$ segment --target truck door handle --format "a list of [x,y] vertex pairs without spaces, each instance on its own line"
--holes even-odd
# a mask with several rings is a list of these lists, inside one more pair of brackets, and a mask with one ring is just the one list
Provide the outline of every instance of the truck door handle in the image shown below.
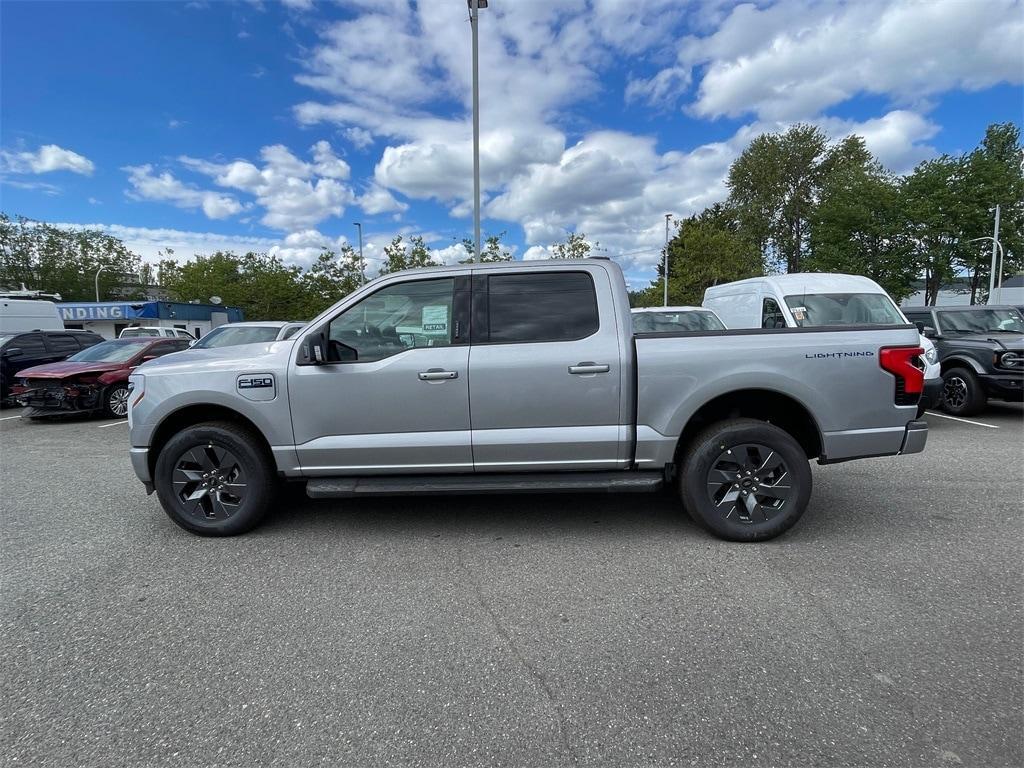
[[568,367],[569,374],[592,374],[609,372],[610,368],[609,364],[599,364],[589,361],[585,361]]
[[439,380],[454,379],[458,377],[458,372],[439,369],[430,369],[427,371],[418,373],[419,380],[424,381],[432,381]]

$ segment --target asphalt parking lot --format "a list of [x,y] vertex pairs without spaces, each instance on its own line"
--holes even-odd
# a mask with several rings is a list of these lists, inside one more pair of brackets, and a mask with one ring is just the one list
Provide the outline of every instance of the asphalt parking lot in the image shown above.
[[0,759],[4,765],[63,766],[385,766],[804,766],[1018,766],[1024,763],[1021,728],[1024,661],[1021,581],[1024,454],[1021,406],[1002,405],[967,423],[929,416],[931,433],[925,454],[814,468],[816,489],[804,520],[784,538],[757,546],[722,543],[692,525],[669,496],[401,499],[327,503],[288,494],[275,517],[255,533],[235,539],[202,540],[175,527],[133,476],[126,455],[127,426],[117,421],[32,423],[13,410],[0,411],[0,494],[3,515]]

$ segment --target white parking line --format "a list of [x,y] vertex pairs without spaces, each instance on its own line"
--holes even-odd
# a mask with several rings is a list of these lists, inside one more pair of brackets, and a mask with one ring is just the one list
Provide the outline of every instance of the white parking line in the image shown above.
[[19,415],[17,416],[12,416],[4,417],[0,418],[0,421],[14,419],[18,419],[23,417]]
[[982,423],[961,418],[938,413],[931,411],[927,411],[928,415],[952,420],[986,428],[998,429],[1000,426]]
[[106,428],[126,424],[129,422],[125,420],[123,421],[119,421],[104,425],[99,425],[98,428]]

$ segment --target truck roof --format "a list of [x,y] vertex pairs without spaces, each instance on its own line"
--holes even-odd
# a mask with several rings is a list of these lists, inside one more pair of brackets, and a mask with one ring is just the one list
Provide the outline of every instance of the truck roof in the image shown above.
[[481,262],[413,268],[390,273],[380,277],[390,277],[395,275],[430,274],[441,274],[469,269],[478,270],[502,270],[523,271],[543,267],[560,266],[586,263],[603,265],[616,264],[608,258],[600,257],[587,257],[589,258],[549,259],[522,261],[517,260],[498,262]]

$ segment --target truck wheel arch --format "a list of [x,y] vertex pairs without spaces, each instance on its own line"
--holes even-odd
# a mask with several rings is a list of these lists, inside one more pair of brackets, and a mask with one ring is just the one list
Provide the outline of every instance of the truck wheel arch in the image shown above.
[[260,440],[261,448],[271,460],[273,466],[273,455],[269,444],[260,429],[249,419],[240,413],[225,406],[209,404],[186,406],[170,413],[161,421],[153,433],[148,454],[148,461],[151,477],[158,457],[164,446],[178,432],[196,424],[214,421],[224,421],[237,424],[247,429]]
[[733,391],[716,396],[699,407],[692,415],[684,427],[676,446],[675,459],[677,465],[690,442],[709,425],[715,422],[735,418],[751,418],[771,423],[789,433],[800,445],[809,459],[821,456],[823,443],[821,431],[807,407],[791,396],[773,390],[761,389],[744,389]]
[[960,367],[968,368],[978,374],[983,374],[986,372],[983,367],[979,362],[968,356],[957,355],[945,358],[940,363],[941,372],[944,374],[951,368]]

